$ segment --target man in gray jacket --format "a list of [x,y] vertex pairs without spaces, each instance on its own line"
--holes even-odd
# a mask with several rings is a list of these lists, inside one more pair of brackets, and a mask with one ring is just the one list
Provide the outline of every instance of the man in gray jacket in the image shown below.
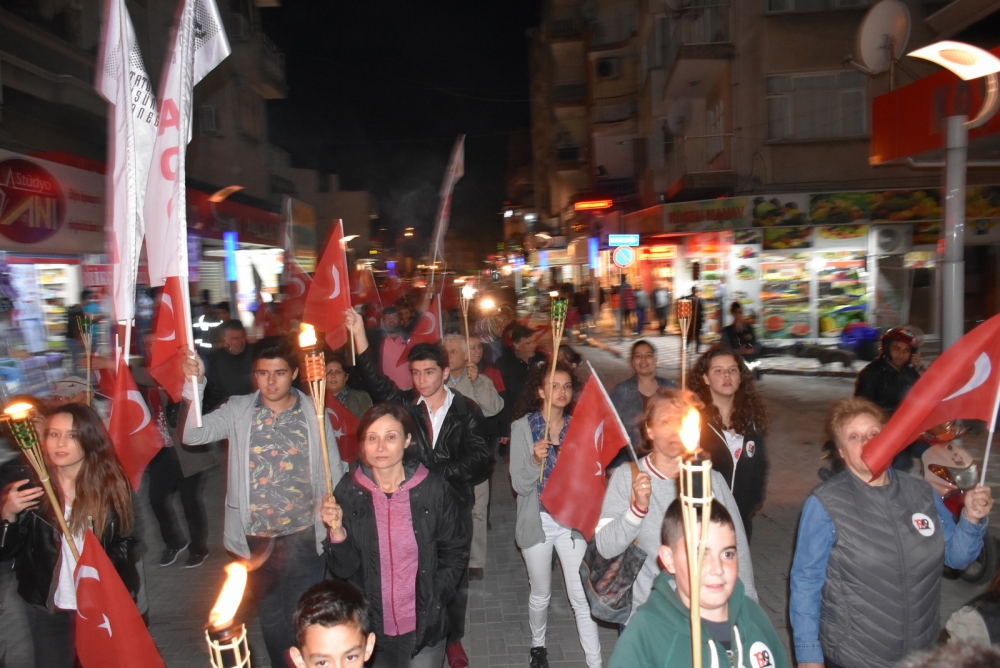
[[[500,396],[490,378],[479,373],[478,365],[470,363],[465,336],[450,333],[443,338],[443,345],[448,356],[450,375],[446,382],[449,387],[477,403],[481,409],[485,418],[490,418],[500,413],[504,407],[504,400]],[[474,486],[475,502],[472,512],[473,533],[469,561],[469,580],[483,580],[487,542],[487,510],[489,502],[489,480]]]
[[[253,564],[247,581],[258,603],[258,614],[272,666],[284,665],[286,651],[295,644],[292,620],[298,600],[306,590],[323,579],[325,570],[322,542],[327,533],[317,511],[327,490],[317,416],[311,399],[291,386],[298,374],[297,352],[285,341],[276,337],[260,341],[254,350],[253,373],[258,390],[252,394],[235,396],[203,418],[203,427],[196,427],[194,417],[188,410],[192,385],[185,384],[185,408],[179,423],[179,437],[184,444],[196,445],[229,439],[228,473],[225,503],[224,548]],[[324,419],[330,468],[334,488],[341,477],[341,463],[335,436],[328,419]],[[205,393],[204,364],[188,349],[182,366],[185,377],[199,377],[198,393]]]

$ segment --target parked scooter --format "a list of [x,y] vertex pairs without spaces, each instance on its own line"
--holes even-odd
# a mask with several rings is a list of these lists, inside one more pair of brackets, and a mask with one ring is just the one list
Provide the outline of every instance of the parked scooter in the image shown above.
[[[921,440],[929,446],[921,456],[923,477],[941,497],[946,507],[956,519],[963,510],[965,493],[979,483],[981,470],[978,463],[961,444],[956,442],[967,430],[951,421],[937,426],[924,433]],[[961,571],[949,570],[964,581],[974,584],[982,584],[991,579],[997,567],[998,553],[996,541],[988,533],[984,539],[984,546],[978,558]],[[832,440],[823,445],[823,460],[829,460],[829,464],[819,469],[818,474],[823,481],[844,469],[843,464],[837,455]]]

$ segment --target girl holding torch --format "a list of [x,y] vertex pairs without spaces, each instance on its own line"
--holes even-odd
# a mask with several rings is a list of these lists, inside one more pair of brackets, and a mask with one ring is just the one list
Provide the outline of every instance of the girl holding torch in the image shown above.
[[60,532],[54,513],[64,514],[78,552],[82,550],[84,533],[92,525],[107,554],[132,597],[136,601],[140,583],[137,567],[139,542],[131,533],[134,518],[130,484],[118,460],[110,437],[97,413],[87,405],[71,403],[59,407],[45,420],[40,447],[62,508],[53,509],[42,489],[27,476],[8,485],[3,489],[0,530],[0,561],[13,559],[18,581],[18,592],[25,602],[29,628],[33,635],[36,665],[48,668],[73,668],[75,660],[75,639],[72,632],[76,606],[74,575],[77,561],[72,550]]
[[588,544],[580,533],[560,524],[541,506],[539,498],[554,468],[559,449],[571,421],[570,409],[577,386],[571,370],[557,365],[552,372],[543,364],[531,371],[512,417],[510,471],[512,485],[517,494],[517,513],[515,529],[515,540],[523,555],[527,569],[530,587],[528,608],[532,645],[530,652],[530,668],[548,668],[545,640],[548,608],[551,592],[552,554],[555,549],[563,566],[566,588],[574,613],[588,668],[600,668],[602,662],[597,626],[592,616],[578,571]]

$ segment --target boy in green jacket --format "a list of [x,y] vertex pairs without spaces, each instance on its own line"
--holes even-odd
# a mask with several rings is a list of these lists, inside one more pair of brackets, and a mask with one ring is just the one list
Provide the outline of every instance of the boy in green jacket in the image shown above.
[[[739,581],[735,531],[733,521],[725,507],[713,502],[702,570],[701,598],[703,665],[708,668],[790,668],[784,649],[771,623],[756,602],[745,597],[743,584]],[[656,577],[649,599],[636,613],[619,639],[608,668],[686,668],[692,665],[690,622],[690,584],[680,499],[670,505],[663,520],[659,558],[667,570]]]

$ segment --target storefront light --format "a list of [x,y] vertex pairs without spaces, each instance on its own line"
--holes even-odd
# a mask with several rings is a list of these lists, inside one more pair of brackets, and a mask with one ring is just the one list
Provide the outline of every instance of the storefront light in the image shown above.
[[909,56],[925,59],[940,65],[966,81],[1000,72],[1000,59],[985,50],[965,43],[945,40],[927,46],[909,53]]
[[611,208],[613,205],[613,200],[609,199],[602,199],[598,200],[589,200],[579,201],[574,204],[574,210],[578,211],[595,210],[599,210]]

